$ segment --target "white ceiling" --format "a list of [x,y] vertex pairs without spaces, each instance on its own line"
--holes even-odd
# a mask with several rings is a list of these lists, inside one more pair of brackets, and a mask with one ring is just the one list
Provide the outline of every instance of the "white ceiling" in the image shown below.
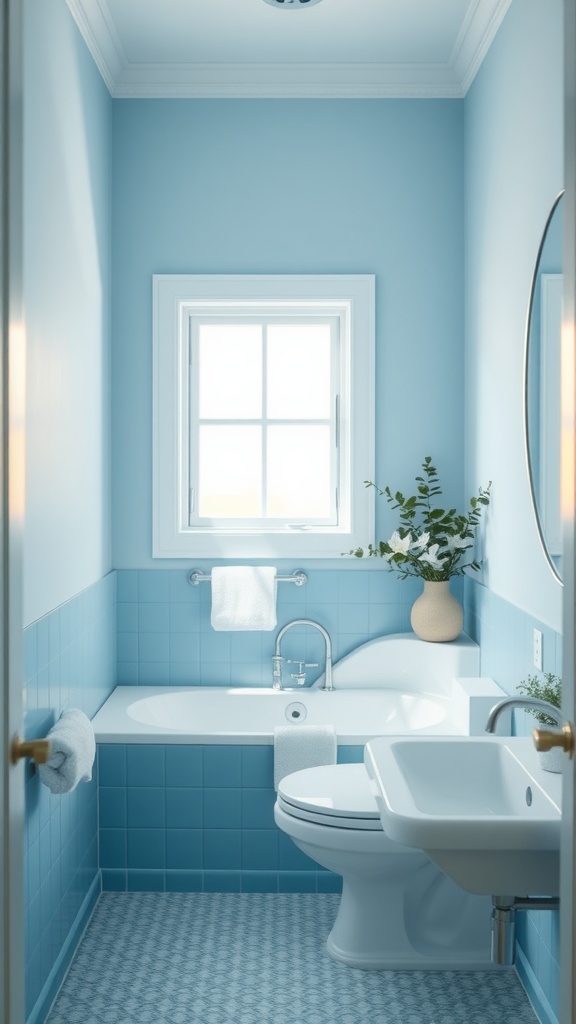
[[273,7],[261,0],[66,0],[113,97],[460,97],[465,95],[512,0],[326,0],[312,7]]

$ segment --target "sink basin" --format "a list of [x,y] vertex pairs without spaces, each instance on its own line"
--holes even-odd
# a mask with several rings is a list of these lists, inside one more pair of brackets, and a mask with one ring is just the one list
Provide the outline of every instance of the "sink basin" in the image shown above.
[[542,771],[530,737],[381,737],[370,741],[365,748],[365,763],[385,832],[396,842],[422,849],[454,881],[469,892],[496,895],[558,895],[559,883],[559,860],[561,809],[561,776]]

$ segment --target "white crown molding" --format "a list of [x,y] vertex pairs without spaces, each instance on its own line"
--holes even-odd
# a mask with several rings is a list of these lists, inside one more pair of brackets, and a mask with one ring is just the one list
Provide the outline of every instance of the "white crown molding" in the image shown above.
[[102,5],[99,0],[66,0],[69,9],[103,79],[111,95],[115,96],[117,82],[120,78],[127,63],[122,47],[113,26],[112,20],[105,0]]
[[461,96],[460,87],[451,69],[443,65],[323,64],[293,64],[251,64],[129,65],[116,83],[114,96],[118,98],[156,97],[167,98],[382,98],[395,97],[428,98],[437,97],[452,98]]
[[68,6],[95,62],[113,98],[437,98],[462,98],[472,82],[510,5],[513,0],[473,0],[448,62],[435,64],[395,64],[313,63],[269,64],[230,63],[150,64],[131,63],[127,60],[113,23],[106,0],[67,0]]
[[476,0],[470,9],[457,39],[451,56],[450,63],[460,84],[463,97],[467,93],[513,0],[493,0],[490,5],[480,3],[480,0]]

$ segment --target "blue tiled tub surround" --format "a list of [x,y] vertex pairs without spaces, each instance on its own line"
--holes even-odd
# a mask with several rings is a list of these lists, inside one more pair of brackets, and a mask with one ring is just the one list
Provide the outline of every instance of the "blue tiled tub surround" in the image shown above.
[[[341,878],[323,869],[299,851],[274,822],[273,751],[272,745],[99,744],[99,828],[102,883],[104,890],[204,892],[340,892]],[[363,762],[363,746],[339,746],[339,763]]]
[[[105,889],[228,891],[334,891],[341,883],[302,853],[274,823],[273,754],[274,726],[286,724],[286,706],[299,701],[309,705],[308,722],[333,724],[339,737],[339,761],[363,761],[363,744],[378,732],[466,733],[465,716],[460,716],[452,679],[467,672],[473,683],[478,671],[478,649],[467,637],[452,645],[424,645],[413,634],[381,637],[335,665],[334,680],[341,688],[327,694],[318,689],[279,693],[265,688],[183,688],[183,693],[151,688],[119,687],[94,723],[100,750],[100,861]],[[157,726],[151,703],[142,723],[130,711],[130,701],[147,700],[151,691],[155,702],[191,698],[188,723],[181,712]],[[230,710],[235,701],[253,710],[253,716]],[[413,703],[402,700],[406,692],[416,698]]]
[[[187,570],[118,570],[118,685],[179,685],[270,686],[272,681],[272,660],[276,632],[214,632],[210,625],[211,587],[208,583],[194,587],[187,582]],[[335,662],[362,643],[381,635],[410,630],[410,609],[421,589],[417,582],[397,580],[380,565],[363,569],[306,569],[308,583],[302,587],[286,584],[279,585],[277,605],[278,629],[295,619],[304,617],[319,621],[331,634]],[[287,657],[305,657],[307,661],[319,662],[322,670],[324,654],[323,642],[316,630],[292,631],[283,641],[283,653]],[[282,574],[289,574],[300,566],[290,565],[282,568]],[[212,564],[208,562],[202,569],[209,573]]]
[[[29,762],[26,768],[25,893],[26,917],[26,1012],[28,1024],[41,1022],[61,982],[100,890],[97,831],[97,784],[96,765],[91,783],[82,783],[71,793],[57,797],[44,787]],[[44,735],[60,711],[68,707],[81,707],[90,718],[114,689],[116,653],[116,580],[113,572],[91,587],[29,626],[24,630],[25,664],[26,733],[28,737]]]

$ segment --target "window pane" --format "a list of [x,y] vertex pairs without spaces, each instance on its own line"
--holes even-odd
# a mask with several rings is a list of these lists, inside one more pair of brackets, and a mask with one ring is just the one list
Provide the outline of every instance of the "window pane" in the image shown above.
[[262,371],[261,326],[257,324],[223,324],[207,325],[201,324],[199,330],[199,401],[201,418],[256,418],[262,415]]
[[267,514],[271,517],[286,517],[297,521],[308,518],[327,519],[331,514],[330,460],[330,434],[328,426],[278,426],[269,428],[267,460],[268,475]]
[[269,325],[268,330],[267,360],[268,416],[272,418],[311,419],[325,419],[330,417],[330,324],[292,324],[288,325]]
[[243,518],[261,516],[261,428],[256,426],[201,426],[199,436],[199,517]]

